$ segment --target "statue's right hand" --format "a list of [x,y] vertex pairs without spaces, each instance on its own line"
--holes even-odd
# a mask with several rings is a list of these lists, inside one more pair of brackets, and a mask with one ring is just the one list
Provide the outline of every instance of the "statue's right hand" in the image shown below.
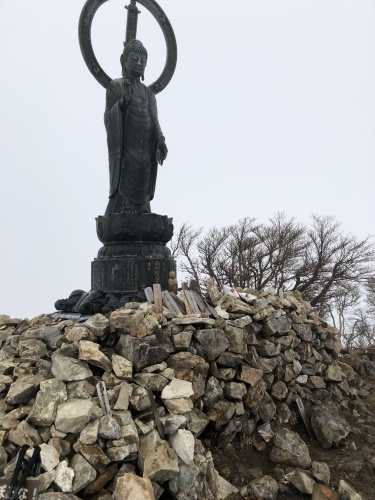
[[133,84],[128,80],[125,81],[124,97],[125,103],[123,104],[127,104],[132,100],[134,93],[135,90]]

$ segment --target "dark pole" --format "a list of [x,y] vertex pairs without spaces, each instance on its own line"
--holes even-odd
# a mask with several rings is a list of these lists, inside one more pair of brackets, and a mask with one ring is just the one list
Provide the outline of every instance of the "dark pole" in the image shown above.
[[124,7],[128,10],[127,25],[126,30],[125,43],[127,43],[131,40],[136,38],[137,28],[138,16],[140,13],[136,5],[136,0],[131,0],[129,5]]

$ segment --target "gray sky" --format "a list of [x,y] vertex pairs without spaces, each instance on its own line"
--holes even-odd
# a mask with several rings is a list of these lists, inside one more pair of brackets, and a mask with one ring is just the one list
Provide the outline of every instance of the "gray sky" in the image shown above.
[[[264,221],[280,210],[306,223],[311,213],[336,215],[345,230],[361,237],[374,233],[375,97],[375,0],[183,0],[158,0],[174,27],[179,51],[177,70],[171,83],[158,98],[159,116],[169,150],[168,159],[160,169],[152,211],[173,217],[176,228],[188,219],[195,227],[230,224],[248,215]],[[53,311],[55,299],[67,297],[74,288],[90,289],[90,265],[101,245],[96,236],[95,217],[105,212],[108,192],[107,148],[103,118],[105,91],[89,73],[79,50],[77,27],[83,0],[0,0],[0,149],[1,183],[0,312],[23,318]],[[110,0],[99,9],[93,23],[93,47],[104,70],[113,78],[121,76],[120,59],[126,19],[125,0]],[[157,23],[141,5],[138,36],[148,48],[149,58],[145,84],[156,80],[164,66],[165,46]]]

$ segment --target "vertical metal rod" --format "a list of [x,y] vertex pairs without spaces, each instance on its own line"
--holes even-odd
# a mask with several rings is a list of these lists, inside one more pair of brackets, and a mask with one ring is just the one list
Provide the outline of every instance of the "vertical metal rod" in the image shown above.
[[125,38],[125,43],[127,43],[131,40],[136,38],[137,30],[138,16],[140,13],[136,5],[136,0],[131,0],[129,5],[124,7],[128,11],[126,31]]

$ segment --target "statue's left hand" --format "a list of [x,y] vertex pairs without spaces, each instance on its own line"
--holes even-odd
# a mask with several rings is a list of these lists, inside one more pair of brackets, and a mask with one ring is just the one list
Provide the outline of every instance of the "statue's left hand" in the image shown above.
[[166,158],[168,153],[168,149],[165,143],[165,142],[164,138],[159,138],[157,142],[156,149],[156,159],[158,164],[163,165],[163,163]]

